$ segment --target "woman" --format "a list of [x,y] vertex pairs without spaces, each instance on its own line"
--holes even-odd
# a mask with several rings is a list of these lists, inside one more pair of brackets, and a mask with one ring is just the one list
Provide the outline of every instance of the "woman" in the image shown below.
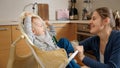
[[[48,31],[46,28],[45,23],[40,17],[29,12],[25,12],[27,13],[24,13],[24,20],[23,18],[24,22],[24,29],[26,33],[32,42],[39,48],[43,50],[49,51],[54,50],[61,48],[64,48],[69,56],[69,52],[70,53],[74,52],[74,49],[71,44],[68,40],[64,38],[60,39],[58,43],[56,44],[54,43],[52,39],[53,37],[54,35],[55,37],[55,31],[53,26],[51,26],[53,25],[47,22],[46,23],[49,29]],[[80,68],[80,66],[76,63],[75,62],[73,59],[68,65],[66,68]]]
[[[80,43],[78,44],[82,46],[76,46],[75,49],[79,51],[78,56],[81,61],[87,66],[91,68],[120,68],[120,31],[112,30],[113,27],[115,27],[115,19],[114,21],[112,10],[106,7],[102,7],[97,9],[93,12],[90,22],[90,33],[94,34],[96,36],[93,36],[80,42]],[[90,58],[84,55],[83,51],[89,51],[87,50],[92,50],[94,54],[95,58],[96,56],[97,61]]]

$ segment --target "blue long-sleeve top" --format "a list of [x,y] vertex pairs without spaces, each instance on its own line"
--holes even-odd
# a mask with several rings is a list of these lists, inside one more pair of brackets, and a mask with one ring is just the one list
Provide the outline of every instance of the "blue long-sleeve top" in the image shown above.
[[100,49],[99,51],[100,45],[100,38],[98,36],[94,36],[84,40],[80,42],[79,41],[79,45],[83,45],[84,46],[84,50],[86,51],[91,50],[93,51],[95,58],[96,56],[97,61],[90,58],[86,56],[85,57],[82,61],[82,62],[91,68],[120,68],[120,31],[113,30],[110,35],[108,42],[105,49],[104,56],[104,63],[101,63],[100,60],[100,51],[99,53]]

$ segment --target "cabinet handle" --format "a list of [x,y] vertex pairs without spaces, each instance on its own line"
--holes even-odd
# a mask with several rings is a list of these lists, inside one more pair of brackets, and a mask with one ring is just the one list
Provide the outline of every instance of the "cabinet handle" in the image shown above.
[[87,29],[90,29],[90,25],[87,25]]
[[53,28],[65,28],[67,27],[61,26],[56,26]]
[[16,27],[16,30],[20,30],[19,27]]
[[84,30],[86,30],[86,27],[84,26],[81,28]]
[[0,31],[7,31],[9,29],[7,28],[0,28]]

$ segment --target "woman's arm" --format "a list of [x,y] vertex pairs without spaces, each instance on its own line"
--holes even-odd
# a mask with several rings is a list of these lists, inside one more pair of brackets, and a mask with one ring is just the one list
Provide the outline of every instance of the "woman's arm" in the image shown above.
[[119,33],[114,35],[115,36],[110,39],[112,39],[110,43],[110,40],[109,43],[106,48],[107,49],[107,53],[103,54],[106,56],[103,58],[108,58],[104,60],[106,62],[102,63],[100,62],[92,59],[86,56],[85,56],[82,58],[81,59],[81,55],[85,55],[83,54],[83,49],[82,51],[81,47],[78,47],[75,49],[79,50],[79,54],[78,54],[80,58],[81,61],[86,65],[92,68],[119,68],[120,66],[120,31]]

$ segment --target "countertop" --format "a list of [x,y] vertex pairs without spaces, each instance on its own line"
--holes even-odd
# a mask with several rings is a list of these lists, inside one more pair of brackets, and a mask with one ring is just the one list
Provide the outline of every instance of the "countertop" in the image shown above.
[[0,21],[0,25],[18,25],[19,22],[17,21]]
[[51,23],[89,23],[89,21],[85,20],[74,20],[62,21],[57,20],[48,21]]
[[[47,22],[54,23],[89,23],[89,21],[85,20],[69,20],[65,21],[55,20],[51,20]],[[19,21],[0,21],[0,25],[18,25],[19,23]]]

